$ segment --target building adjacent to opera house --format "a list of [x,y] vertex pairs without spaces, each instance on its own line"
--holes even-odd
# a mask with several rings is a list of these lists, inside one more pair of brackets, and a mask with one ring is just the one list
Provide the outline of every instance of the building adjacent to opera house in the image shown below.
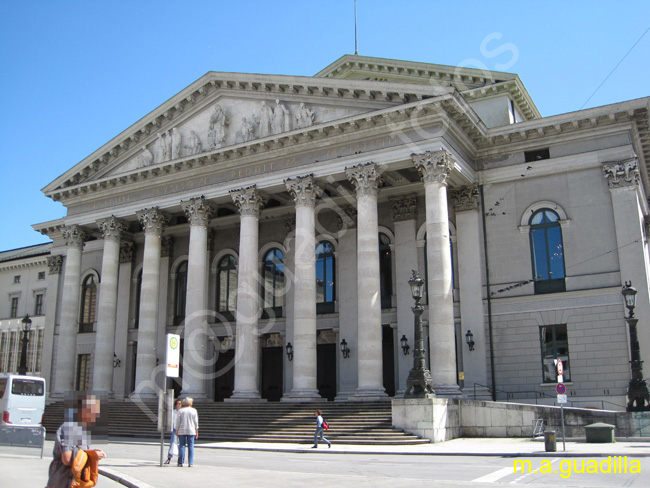
[[[107,392],[117,397],[152,393],[164,378],[166,333],[181,334],[182,380],[172,383],[179,393],[216,400],[247,401],[374,400],[403,394],[414,353],[413,301],[408,281],[416,269],[426,281],[424,325],[427,360],[437,394],[554,403],[556,381],[554,359],[563,359],[569,400],[574,406],[623,406],[630,375],[630,346],[621,287],[628,280],[639,290],[636,309],[642,358],[650,355],[649,257],[646,236],[648,216],[649,98],[543,118],[519,78],[513,74],[347,55],[311,77],[210,72],[154,110],[44,188],[44,194],[67,207],[66,217],[33,226],[53,240],[43,255],[0,262],[5,298],[0,307],[2,318],[2,369],[9,370],[7,343],[15,339],[22,314],[34,315],[43,350],[33,350],[32,368],[48,379],[52,396],[74,389]],[[22,291],[11,280],[36,270],[48,272]],[[37,294],[42,294],[40,314],[35,312]],[[466,339],[470,330],[474,341],[471,351]]]

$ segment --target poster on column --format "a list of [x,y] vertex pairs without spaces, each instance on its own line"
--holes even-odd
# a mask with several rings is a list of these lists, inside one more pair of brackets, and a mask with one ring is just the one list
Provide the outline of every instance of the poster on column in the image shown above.
[[180,335],[174,334],[167,334],[166,337],[166,376],[175,378],[179,377],[180,353]]

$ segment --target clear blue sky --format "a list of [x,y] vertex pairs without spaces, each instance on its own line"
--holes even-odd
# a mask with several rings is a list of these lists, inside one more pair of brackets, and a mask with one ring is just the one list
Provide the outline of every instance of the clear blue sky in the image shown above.
[[[344,54],[354,54],[354,0],[199,1],[187,0],[0,0],[0,168],[0,201],[2,208],[0,251],[48,241],[32,229],[31,225],[65,216],[65,208],[43,195],[40,189],[208,71],[223,71],[311,76]],[[519,74],[543,116],[650,96],[650,31],[650,4],[647,0],[571,2],[563,1],[422,1],[357,0],[359,55],[501,70]]]

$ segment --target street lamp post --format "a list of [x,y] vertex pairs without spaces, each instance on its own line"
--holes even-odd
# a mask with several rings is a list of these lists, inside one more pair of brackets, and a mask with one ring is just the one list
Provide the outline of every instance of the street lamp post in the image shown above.
[[627,412],[640,411],[650,411],[650,394],[645,380],[644,380],[642,368],[643,362],[640,357],[640,349],[637,332],[637,325],[638,319],[634,317],[634,312],[637,290],[631,286],[631,282],[625,282],[622,292],[625,300],[625,304],[629,312],[628,316],[626,319],[629,329],[631,348],[631,365],[632,375],[628,389],[628,399]]
[[423,311],[420,301],[423,295],[424,285],[424,281],[414,269],[413,274],[411,278],[408,282],[411,287],[412,295],[415,301],[415,305],[412,309],[414,316],[414,359],[412,368],[407,379],[405,398],[425,398],[435,393],[433,387],[433,381],[429,370],[425,368],[425,353],[423,337],[422,319],[421,318]]
[[32,322],[28,314],[23,318],[22,323],[23,336],[22,339],[22,347],[20,363],[18,369],[18,374],[23,375],[27,375],[27,348],[29,340],[29,333],[31,326]]

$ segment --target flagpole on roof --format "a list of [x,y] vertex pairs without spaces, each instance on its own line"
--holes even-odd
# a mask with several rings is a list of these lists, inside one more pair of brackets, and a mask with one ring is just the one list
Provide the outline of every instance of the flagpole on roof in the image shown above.
[[354,8],[355,28],[355,55],[358,55],[358,48],[357,29],[357,4],[356,0],[354,2]]

